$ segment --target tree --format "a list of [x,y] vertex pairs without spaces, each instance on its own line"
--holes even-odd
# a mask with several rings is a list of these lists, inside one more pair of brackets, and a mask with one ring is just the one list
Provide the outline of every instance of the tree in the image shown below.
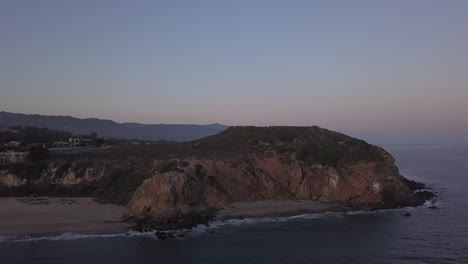
[[31,147],[29,150],[29,160],[33,162],[37,162],[42,160],[48,157],[48,149],[40,147]]

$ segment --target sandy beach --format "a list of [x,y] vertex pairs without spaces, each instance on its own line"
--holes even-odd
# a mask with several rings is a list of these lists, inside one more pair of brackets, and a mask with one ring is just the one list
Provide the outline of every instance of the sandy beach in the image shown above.
[[93,201],[93,198],[49,198],[45,197],[33,198],[25,197],[23,198],[0,198],[0,236],[14,236],[29,235],[54,234],[69,232],[92,233],[102,233],[125,232],[131,228],[128,224],[119,221],[123,211],[123,207],[115,205],[105,204],[101,204]]
[[[125,232],[131,228],[129,224],[119,221],[124,208],[116,205],[96,203],[92,198],[71,198],[26,197],[22,198],[0,198],[0,236],[35,236],[47,234],[59,234],[68,232],[87,233],[120,233]],[[338,211],[344,209],[336,205],[317,201],[269,201],[241,202],[233,203],[218,212],[216,218],[221,219],[240,218],[279,217],[313,213],[320,213],[330,211]]]
[[268,200],[266,201],[244,202],[237,202],[229,205],[225,208],[219,211],[216,216],[219,219],[239,218],[240,217],[250,218],[271,217],[278,217],[291,216],[303,214],[320,213],[331,211],[341,211],[343,208],[334,204],[324,203],[317,201],[278,201]]

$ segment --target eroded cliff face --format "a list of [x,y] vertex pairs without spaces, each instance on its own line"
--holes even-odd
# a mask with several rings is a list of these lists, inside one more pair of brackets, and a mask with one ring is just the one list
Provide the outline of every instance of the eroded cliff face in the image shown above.
[[[81,187],[94,185],[95,181],[104,175],[105,167],[99,166],[94,166],[89,162],[84,162],[81,160],[73,161],[55,160],[57,161],[29,164],[13,164],[0,167],[0,196],[7,196],[44,195],[73,195],[88,194],[84,190],[80,190]],[[76,193],[70,192],[70,190],[78,191]]]
[[376,209],[418,205],[432,195],[420,191],[417,195],[414,190],[425,186],[407,180],[401,176],[391,155],[381,148],[339,133],[316,127],[233,127],[219,134],[192,142],[110,149],[93,155],[71,157],[55,157],[43,163],[0,167],[0,196],[40,195],[93,196],[104,202],[126,205],[123,219],[141,227],[161,229],[189,228],[212,219],[216,211],[233,202],[267,200],[316,200],[335,203],[354,209]]
[[272,152],[261,155],[251,154],[242,159],[221,160],[213,159],[192,159],[161,161],[153,177],[144,181],[135,193],[126,208],[123,218],[140,226],[161,229],[189,228],[197,224],[204,223],[213,217],[214,213],[228,204],[239,201],[276,200],[318,200],[336,203],[356,209],[379,209],[422,204],[424,198],[416,195],[400,175],[390,155],[382,150],[382,160],[370,162],[366,161],[335,167],[306,163],[298,160],[294,154],[284,155]]

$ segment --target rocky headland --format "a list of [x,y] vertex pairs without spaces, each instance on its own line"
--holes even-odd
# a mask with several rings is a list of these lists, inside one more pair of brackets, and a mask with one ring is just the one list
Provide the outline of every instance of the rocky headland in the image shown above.
[[41,163],[0,167],[0,196],[45,195],[54,196],[94,196],[100,202],[124,205],[125,209],[122,219],[138,228],[166,230],[192,227],[215,219],[220,211],[240,202],[279,201],[285,202],[310,201],[350,210],[371,210],[420,205],[433,196],[431,192],[417,190],[424,189],[424,185],[406,179],[400,174],[392,156],[383,149],[355,138],[314,126],[310,127],[232,127],[218,134],[187,143],[162,143],[154,145],[108,149],[95,153],[63,157],[57,156]]

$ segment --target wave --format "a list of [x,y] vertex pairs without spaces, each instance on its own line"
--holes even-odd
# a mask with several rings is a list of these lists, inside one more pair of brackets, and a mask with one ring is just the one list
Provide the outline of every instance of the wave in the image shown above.
[[0,242],[21,242],[50,241],[61,241],[96,238],[142,237],[146,237],[157,240],[156,232],[171,233],[177,239],[183,239],[203,234],[211,231],[229,226],[253,225],[262,223],[285,222],[296,220],[304,220],[330,218],[341,218],[350,215],[373,214],[380,214],[392,212],[402,212],[411,211],[419,207],[426,208],[436,207],[438,208],[444,205],[438,200],[434,201],[428,200],[423,205],[416,207],[408,207],[391,209],[377,210],[371,211],[365,210],[359,211],[337,212],[331,212],[306,214],[284,217],[245,218],[240,219],[218,220],[210,222],[207,224],[198,225],[191,229],[182,229],[165,231],[153,230],[145,232],[130,230],[124,233],[102,234],[87,234],[70,232],[52,236],[42,236],[36,237],[26,236],[22,237],[6,236],[0,236]]
[[48,240],[50,241],[67,240],[73,240],[89,238],[109,238],[121,236],[126,234],[84,234],[80,233],[66,232],[68,233],[63,233],[58,235],[48,236],[41,236],[37,237],[27,236],[0,236],[0,242],[28,242]]
[[[319,214],[307,214],[287,217],[269,218],[247,218],[239,219],[219,220],[213,221],[205,225],[198,225],[191,229],[183,229],[163,231],[162,232],[169,233],[173,234],[177,239],[182,239],[198,235],[227,226],[238,226],[252,224],[274,222],[284,222],[296,219],[309,219],[322,218],[331,213],[323,213]],[[36,237],[28,236],[19,237],[11,236],[0,236],[0,242],[26,242],[49,241],[61,241],[96,238],[107,238],[130,237],[147,237],[157,239],[156,232],[161,232],[160,230],[154,230],[143,232],[131,230],[124,233],[102,234],[86,234],[69,232],[51,236],[40,236]]]
[[87,234],[72,232],[68,232],[57,235],[43,236],[33,237],[35,236],[0,236],[0,242],[28,242],[45,241],[43,240],[52,241],[62,241],[83,239],[98,238],[108,238],[127,237],[150,236],[154,236],[156,230],[148,232],[139,232],[132,230],[127,231],[129,232],[121,233],[99,234]]

